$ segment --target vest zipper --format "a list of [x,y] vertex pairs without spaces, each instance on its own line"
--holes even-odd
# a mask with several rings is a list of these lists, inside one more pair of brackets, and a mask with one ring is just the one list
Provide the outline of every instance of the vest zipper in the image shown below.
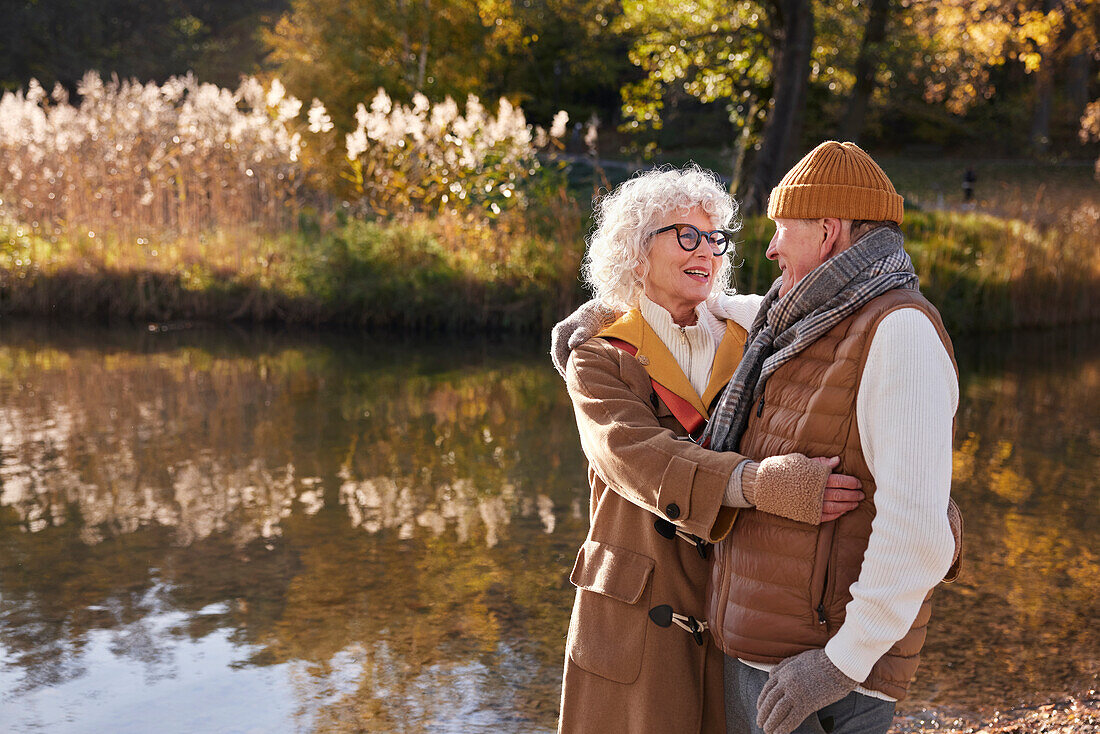
[[765,401],[765,397],[766,396],[762,395],[760,400],[759,405],[757,412],[757,417],[761,417],[764,407]]
[[825,574],[822,586],[821,598],[816,608],[817,618],[818,625],[828,630],[828,622],[825,611],[824,598],[828,587],[829,575],[829,568],[827,564]]
[[819,532],[818,545],[815,555],[815,566],[820,570],[814,573],[811,581],[815,596],[811,600],[811,608],[816,615],[816,621],[819,628],[828,631],[828,620],[825,603],[831,572],[831,561],[833,540],[836,530],[834,522],[821,527]]

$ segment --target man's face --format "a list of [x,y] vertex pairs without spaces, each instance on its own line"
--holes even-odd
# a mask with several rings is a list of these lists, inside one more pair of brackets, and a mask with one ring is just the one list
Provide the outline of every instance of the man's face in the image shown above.
[[769,244],[766,254],[768,258],[777,261],[782,271],[782,283],[779,296],[784,296],[803,278],[827,259],[828,254],[823,247],[827,233],[822,220],[814,219],[775,219],[776,231]]

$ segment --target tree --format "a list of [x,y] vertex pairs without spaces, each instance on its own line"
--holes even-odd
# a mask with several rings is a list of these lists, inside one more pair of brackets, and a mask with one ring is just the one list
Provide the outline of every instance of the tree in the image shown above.
[[629,53],[630,60],[645,76],[622,87],[623,131],[642,139],[650,137],[646,152],[656,151],[656,134],[665,128],[668,107],[685,98],[693,98],[705,103],[723,104],[735,131],[731,155],[732,189],[739,189],[747,151],[753,141],[762,105],[759,100],[768,87],[770,70],[766,54],[760,52],[768,43],[763,11],[757,3],[740,3],[731,7],[711,0],[700,0],[693,3],[659,2],[626,2],[616,27],[620,33],[632,33],[635,37]]
[[627,130],[660,129],[667,100],[683,94],[706,103],[723,102],[736,132],[731,147],[732,190],[741,189],[748,150],[759,136],[759,146],[749,178],[745,200],[748,211],[761,211],[771,189],[791,158],[799,137],[811,73],[811,56],[815,51],[814,11],[809,0],[778,0],[730,4],[713,0],[696,0],[692,2],[636,2],[624,3],[623,26],[639,35],[631,51],[631,60],[647,74],[644,79],[623,89]]
[[[1050,146],[1052,109],[1054,104],[1054,96],[1058,75],[1072,75],[1072,64],[1084,61],[1087,70],[1088,49],[1096,49],[1100,32],[1100,10],[1095,3],[1082,0],[1042,0],[1039,7],[1033,8],[1025,17],[1027,21],[1019,42],[1034,67],[1034,97],[1029,142],[1036,153],[1046,153]],[[1077,99],[1074,112],[1079,114],[1082,100]],[[1084,91],[1087,96],[1087,82]]]
[[869,104],[877,83],[878,67],[883,55],[883,47],[886,36],[887,19],[896,11],[896,0],[871,0],[868,20],[854,69],[855,81],[843,122],[840,129],[840,139],[858,143],[864,127]]
[[627,57],[629,38],[611,29],[612,19],[619,14],[620,0],[349,0],[292,0],[290,9],[264,36],[273,70],[298,97],[320,97],[345,128],[350,126],[350,113],[358,102],[370,99],[381,86],[396,100],[408,102],[417,91],[438,102],[448,95],[460,100],[470,93],[486,98],[507,97],[544,125],[563,107],[576,119],[583,119],[595,111],[604,117],[617,113],[619,87],[634,73]]
[[270,51],[268,58],[278,76],[297,97],[322,99],[340,123],[347,128],[357,103],[372,98],[380,86],[396,99],[409,102],[416,91],[438,101],[449,95],[460,99],[471,93],[480,93],[486,85],[490,62],[484,51],[491,31],[479,12],[478,3],[461,0],[379,0],[370,3],[341,0],[292,0],[289,10],[262,36]]
[[586,119],[592,112],[607,120],[618,115],[620,87],[637,74],[628,57],[632,36],[618,29],[611,21],[622,12],[620,0],[480,0],[480,11],[483,23],[492,30],[486,45],[491,67],[487,80],[489,93],[493,96],[504,95],[523,106],[526,113],[539,121],[549,121],[558,110],[567,109],[574,120]]
[[260,53],[254,31],[267,15],[280,11],[287,0],[244,0],[228,3],[211,0],[168,0],[155,4],[133,0],[53,0],[49,2],[20,2],[0,0],[0,18],[4,18],[4,32],[0,44],[0,87],[19,89],[35,78],[49,89],[58,81],[72,91],[86,71],[95,71],[108,78],[113,74],[142,81],[160,80],[195,70],[203,81],[232,86],[259,61]]
[[766,55],[760,51],[768,46],[767,30],[762,9],[756,3],[739,3],[732,6],[712,0],[698,0],[692,3],[664,2],[624,2],[622,15],[616,25],[617,31],[635,35],[628,58],[645,76],[622,87],[623,130],[634,135],[654,134],[664,128],[666,107],[680,97],[692,97],[704,103],[724,103],[729,120],[738,132],[732,146],[731,170],[734,190],[739,189],[747,151],[753,139],[762,105],[760,99],[767,91],[771,69]]
[[[1100,141],[1100,98],[1087,106],[1086,110],[1080,121],[1080,130],[1079,135],[1082,143],[1086,143],[1092,141]],[[1100,181],[1100,158],[1098,158],[1095,165],[1095,177]]]
[[[1027,139],[1035,152],[1044,153],[1049,146],[1052,106],[1058,79],[1073,63],[1086,68],[1079,76],[1087,79],[1087,49],[1096,47],[1100,23],[1100,6],[1089,0],[942,0],[935,4],[910,3],[905,13],[908,36],[915,48],[908,74],[912,81],[920,79],[927,102],[944,105],[952,114],[963,115],[979,101],[991,99],[997,90],[992,71],[1009,64],[1018,65],[1031,80],[1032,92],[1025,102],[1031,110]],[[1087,95],[1087,81],[1078,81],[1075,116],[1079,115]]]
[[765,125],[762,142],[754,170],[745,195],[745,207],[750,212],[763,212],[767,205],[768,196],[786,169],[799,139],[808,86],[814,34],[812,9],[809,0],[776,0],[769,4],[777,28],[772,49],[773,85],[771,109]]

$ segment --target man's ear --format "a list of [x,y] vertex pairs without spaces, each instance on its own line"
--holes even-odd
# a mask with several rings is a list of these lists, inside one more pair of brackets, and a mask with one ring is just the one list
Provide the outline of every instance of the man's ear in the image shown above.
[[846,237],[844,237],[844,219],[827,217],[820,220],[824,235],[820,247],[819,254],[822,262],[840,253],[845,247]]

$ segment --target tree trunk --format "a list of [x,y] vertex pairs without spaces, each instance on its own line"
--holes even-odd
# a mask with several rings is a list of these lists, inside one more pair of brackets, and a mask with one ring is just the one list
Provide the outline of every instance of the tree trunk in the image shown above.
[[417,81],[415,91],[423,91],[425,83],[428,58],[430,43],[430,34],[431,24],[433,20],[431,13],[430,0],[423,0],[424,17],[422,18],[423,26],[421,43],[417,73]]
[[872,0],[868,22],[854,69],[855,82],[845,118],[840,129],[840,140],[858,143],[864,127],[867,109],[875,87],[877,73],[887,21],[893,9],[893,0]]
[[1069,103],[1073,119],[1077,120],[1083,115],[1090,100],[1089,90],[1092,55],[1089,51],[1089,42],[1092,32],[1087,28],[1079,28],[1072,14],[1067,14],[1063,31],[1063,37],[1070,48],[1065,70],[1064,93]]
[[809,0],[774,0],[767,5],[777,34],[772,50],[773,68],[773,93],[770,110],[765,123],[761,147],[756,156],[754,169],[745,198],[745,210],[750,213],[760,213],[766,210],[768,196],[790,162],[792,151],[797,143],[793,135],[800,127],[802,111],[805,105],[813,37],[813,16]]
[[1090,56],[1086,51],[1074,56],[1070,59],[1067,71],[1066,88],[1066,96],[1070,100],[1075,118],[1079,118],[1083,113],[1089,101],[1088,88],[1090,76]]
[[[1048,47],[1040,49],[1041,57],[1040,64],[1035,76],[1035,95],[1029,141],[1033,153],[1041,155],[1048,151],[1050,144],[1050,126],[1054,84],[1054,68],[1056,61],[1056,45],[1062,39],[1054,39]],[[1043,0],[1042,6],[1044,13],[1049,13],[1060,5],[1060,0]]]
[[1039,69],[1036,73],[1035,96],[1029,140],[1033,152],[1040,155],[1046,153],[1050,145],[1050,130],[1051,112],[1053,100],[1053,60],[1044,56]]
[[406,0],[397,0],[397,12],[400,19],[401,27],[401,38],[402,46],[401,67],[400,65],[402,79],[412,87],[413,79],[411,75],[408,71],[409,67],[409,63],[413,57],[410,35],[410,14]]
[[745,116],[741,130],[735,141],[731,169],[731,176],[730,191],[731,195],[737,196],[743,182],[746,156],[750,140],[753,123],[759,111],[759,105],[757,97],[753,94],[748,104],[748,112]]

